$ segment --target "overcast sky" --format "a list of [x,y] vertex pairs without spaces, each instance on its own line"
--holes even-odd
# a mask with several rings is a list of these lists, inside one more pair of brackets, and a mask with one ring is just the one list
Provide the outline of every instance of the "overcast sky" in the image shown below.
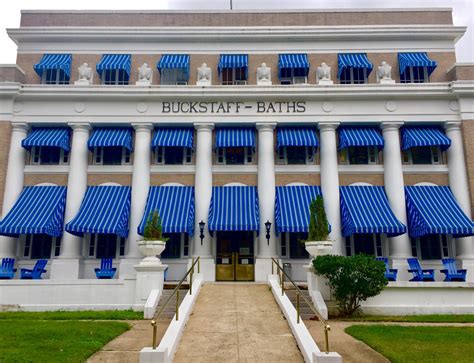
[[[95,0],[74,0],[70,1],[58,0],[3,0],[0,9],[0,63],[15,63],[16,55],[16,46],[7,36],[5,28],[15,28],[20,26],[20,9],[87,9],[91,10],[98,9],[128,10],[133,9],[143,10],[188,9],[229,9],[231,0],[133,0],[129,1]],[[382,8],[387,7],[410,8],[417,8],[448,7],[453,8],[454,25],[468,25],[468,31],[461,40],[456,44],[457,62],[474,62],[474,0],[401,0],[395,1],[373,0],[252,0],[232,0],[234,9],[282,9],[289,8],[293,9],[316,8]]]

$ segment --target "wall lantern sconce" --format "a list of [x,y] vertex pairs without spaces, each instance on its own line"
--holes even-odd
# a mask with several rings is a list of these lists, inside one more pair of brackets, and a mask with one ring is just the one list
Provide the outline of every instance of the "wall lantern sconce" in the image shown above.
[[200,234],[199,236],[201,241],[201,245],[203,244],[204,234],[204,229],[205,223],[202,219],[199,223]]
[[270,229],[272,224],[268,219],[265,223],[266,233],[267,245],[269,245],[270,235]]

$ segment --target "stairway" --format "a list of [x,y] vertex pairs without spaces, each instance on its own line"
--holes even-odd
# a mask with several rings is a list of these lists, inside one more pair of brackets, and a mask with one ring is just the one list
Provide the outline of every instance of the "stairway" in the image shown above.
[[[300,297],[300,317],[304,320],[308,320],[313,319],[315,318],[315,314],[313,313],[311,309],[302,297]],[[297,292],[296,289],[292,288],[287,288],[289,289],[285,289],[285,293],[296,309],[296,296]],[[302,294],[308,301],[312,303],[311,298],[307,289],[301,289]]]
[[[162,294],[156,310],[158,312],[162,307],[172,293],[176,286],[176,284],[169,283],[165,283],[163,292]],[[175,313],[176,301],[176,293],[170,301],[161,315],[160,319],[172,319]],[[180,286],[179,297],[179,305],[182,301],[189,290],[189,285],[184,283]]]

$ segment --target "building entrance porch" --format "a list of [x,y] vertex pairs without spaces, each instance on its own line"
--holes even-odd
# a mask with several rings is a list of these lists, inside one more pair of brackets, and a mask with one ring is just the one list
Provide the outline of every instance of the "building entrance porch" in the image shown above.
[[254,231],[226,231],[224,232],[217,232],[216,239],[216,281],[254,281],[254,266],[255,262],[254,249]]

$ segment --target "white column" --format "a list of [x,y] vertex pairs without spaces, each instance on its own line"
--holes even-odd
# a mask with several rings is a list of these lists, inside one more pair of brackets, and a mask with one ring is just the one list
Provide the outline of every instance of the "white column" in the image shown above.
[[[15,203],[23,188],[24,180],[24,172],[26,151],[21,145],[22,140],[27,137],[28,127],[26,123],[12,123],[12,130],[9,150],[7,171],[2,210],[2,219],[6,216]],[[16,238],[1,236],[0,239],[0,257],[16,257],[17,240]]]
[[[67,193],[64,221],[65,224],[72,220],[78,212],[87,188],[88,149],[87,144],[89,136],[90,126],[88,123],[70,123],[69,126],[73,129],[69,166]],[[79,278],[80,270],[80,261],[82,258],[82,237],[76,236],[65,231],[64,232],[61,243],[61,250],[59,258],[53,260],[51,267],[51,279],[62,279]]]
[[[208,281],[215,281],[215,266],[214,259],[212,255],[212,239],[208,231],[208,217],[211,197],[212,195],[212,136],[213,124],[207,123],[196,123],[195,126],[197,136],[196,147],[196,161],[195,184],[195,223],[193,243],[193,256],[201,256],[201,271],[204,275],[204,279]],[[201,245],[199,221],[205,221],[204,238]]]
[[137,229],[144,215],[150,184],[151,139],[151,133],[154,126],[150,123],[131,123],[135,130],[135,137],[133,159],[132,192],[131,193],[131,204],[128,241],[126,255],[121,261],[119,273],[120,277],[133,276],[137,273],[133,267],[144,257],[138,249],[137,241],[141,238],[138,234]]
[[[404,182],[402,166],[401,148],[400,144],[399,129],[403,124],[402,122],[385,122],[381,125],[384,139],[383,159],[384,163],[384,177],[385,191],[392,210],[399,221],[408,227],[405,197]],[[406,259],[412,255],[410,241],[408,233],[399,236],[389,238],[390,257],[393,263],[397,264],[406,269]]]
[[328,220],[331,227],[330,239],[334,241],[333,246],[332,254],[336,254],[340,255],[344,254],[343,249],[343,240],[341,232],[340,200],[337,151],[336,140],[336,129],[340,123],[328,122],[319,123],[320,137],[320,165],[321,187],[322,193],[324,200],[324,205]]
[[[277,257],[277,252],[274,215],[275,203],[275,172],[274,149],[274,129],[277,123],[257,123],[256,127],[258,131],[258,187],[259,209],[260,224],[259,239],[259,246],[255,269],[255,281],[267,281],[267,277],[271,272],[271,257]],[[265,223],[268,219],[272,224],[269,241],[267,241]]]

